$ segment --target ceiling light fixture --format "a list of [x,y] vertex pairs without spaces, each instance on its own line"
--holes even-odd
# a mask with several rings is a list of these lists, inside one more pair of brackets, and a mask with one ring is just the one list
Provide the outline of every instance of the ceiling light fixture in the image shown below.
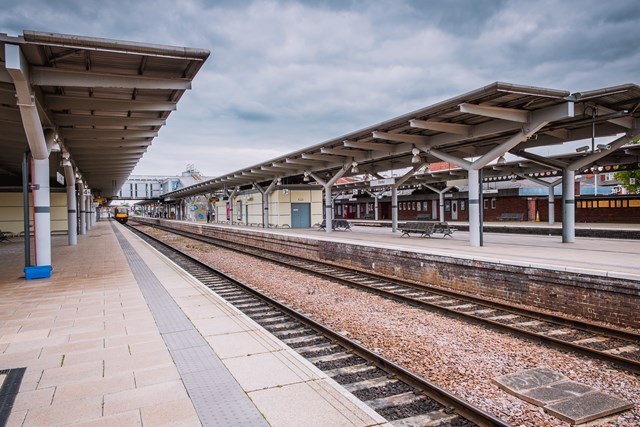
[[502,165],[506,163],[506,159],[505,159],[504,155],[501,155],[497,160],[497,164],[500,165]]
[[417,164],[421,162],[420,151],[419,149],[414,147],[411,152],[412,152],[413,158],[412,156],[411,163],[413,164]]
[[358,173],[359,171],[358,167],[358,163],[355,161],[353,161],[351,165],[351,173]]

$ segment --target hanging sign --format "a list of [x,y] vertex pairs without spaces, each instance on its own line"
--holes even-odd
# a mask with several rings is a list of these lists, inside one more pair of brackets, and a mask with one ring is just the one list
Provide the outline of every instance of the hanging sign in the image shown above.
[[64,175],[63,175],[59,172],[57,172],[57,182],[61,184],[62,185],[64,185]]

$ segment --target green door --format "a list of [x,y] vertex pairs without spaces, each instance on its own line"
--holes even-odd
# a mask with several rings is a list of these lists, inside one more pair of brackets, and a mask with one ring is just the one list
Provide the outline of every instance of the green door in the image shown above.
[[310,203],[292,203],[291,208],[292,228],[308,228],[311,226],[310,209]]

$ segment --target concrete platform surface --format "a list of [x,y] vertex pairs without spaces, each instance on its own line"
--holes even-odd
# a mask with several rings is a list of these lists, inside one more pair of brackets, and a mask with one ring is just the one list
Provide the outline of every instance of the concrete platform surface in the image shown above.
[[[19,239],[0,246],[0,293],[0,369],[26,368],[7,426],[48,425],[213,425],[189,390],[189,386],[207,386],[197,382],[199,371],[186,375],[174,353],[190,347],[187,334],[180,337],[161,332],[153,311],[153,303],[146,299],[109,222],[100,222],[85,235],[79,236],[77,246],[68,246],[66,236],[53,236],[53,273],[50,279],[25,281],[22,272],[23,250]],[[121,229],[124,237],[209,347],[231,381],[242,389],[247,403],[253,405],[268,424],[276,426],[313,425],[346,425],[361,426],[383,424],[385,420],[296,353],[128,231]]]
[[598,419],[633,408],[634,404],[601,392],[589,386],[573,381],[561,374],[546,368],[535,368],[502,376],[493,379],[494,383],[507,392],[523,400],[535,405],[543,407],[545,411],[556,417],[572,424],[580,424]]

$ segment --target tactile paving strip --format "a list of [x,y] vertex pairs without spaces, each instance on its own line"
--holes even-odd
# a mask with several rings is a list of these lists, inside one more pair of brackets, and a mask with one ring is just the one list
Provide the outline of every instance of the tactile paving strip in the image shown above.
[[214,352],[139,255],[118,229],[112,224],[113,229],[154,318],[165,343],[175,363],[201,422],[205,426],[238,426],[268,426],[267,422]]
[[0,426],[5,426],[7,423],[17,394],[23,377],[26,370],[26,368],[16,368],[12,369],[6,369],[0,370],[0,376],[4,377],[3,381],[0,382]]

